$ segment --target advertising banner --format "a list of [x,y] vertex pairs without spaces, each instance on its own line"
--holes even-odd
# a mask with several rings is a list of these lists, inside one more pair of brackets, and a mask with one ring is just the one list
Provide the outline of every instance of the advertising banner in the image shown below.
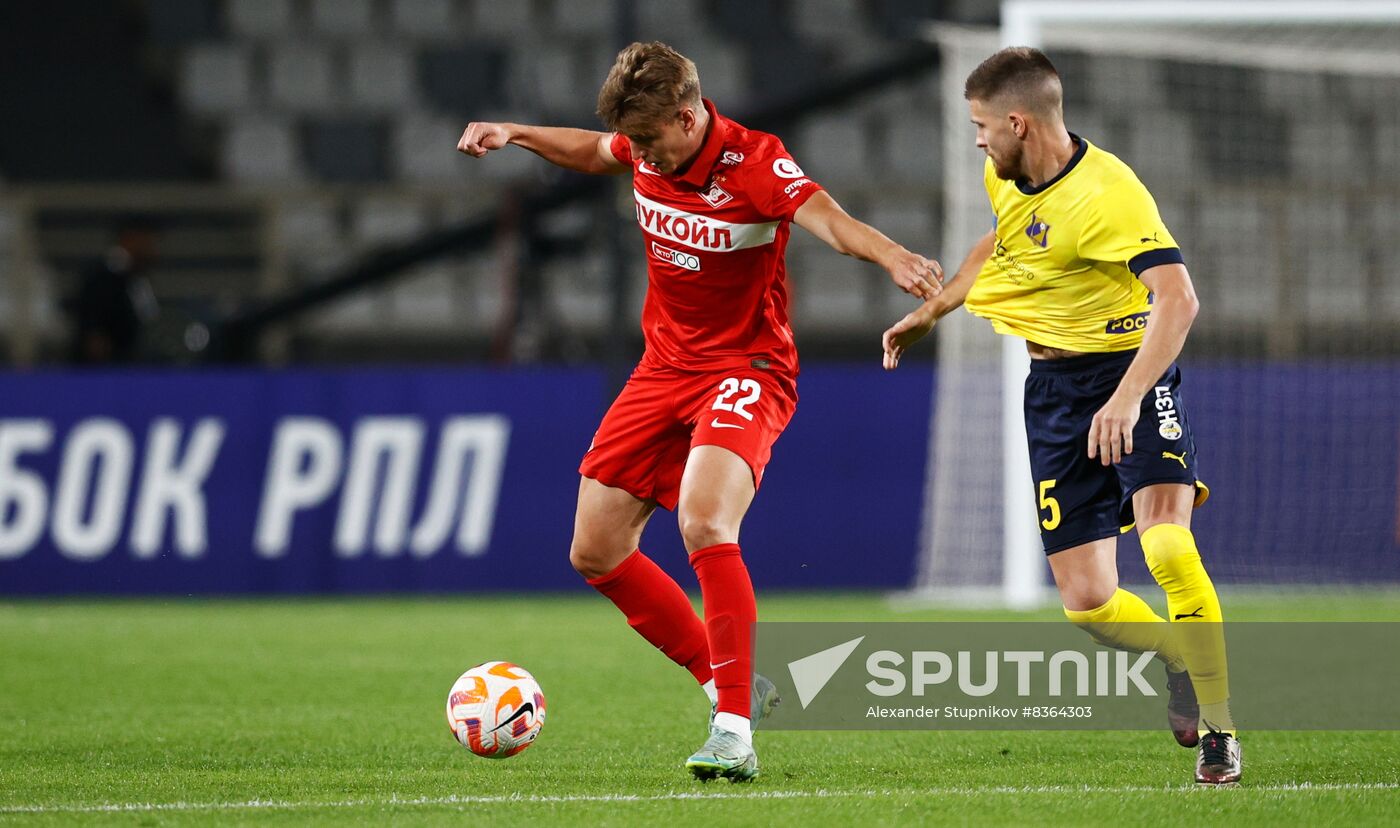
[[[0,594],[175,594],[579,589],[584,585],[567,561],[581,458],[613,394],[601,369],[412,368],[266,371],[13,373],[0,375]],[[1400,583],[1400,411],[1376,401],[1400,400],[1400,368],[1381,366],[1264,365],[1185,367],[1182,398],[1190,412],[1202,477],[1213,493],[1191,526],[1217,584]],[[912,582],[919,554],[935,376],[925,368],[888,373],[873,365],[814,365],[802,370],[797,413],[778,443],[740,537],[747,565],[759,589],[902,589]],[[694,584],[672,514],[658,510],[642,539],[646,552],[690,589]],[[1125,583],[1150,583],[1134,533],[1120,543],[1120,572]],[[1001,555],[1000,549],[967,549],[965,555]]]
[[[0,376],[0,594],[353,592],[584,589],[567,560],[581,459],[611,398],[601,370],[401,370],[73,373]],[[745,532],[750,569],[759,585],[795,587],[898,587],[912,577],[931,391],[927,372],[885,377],[878,369],[834,368],[802,375],[800,412],[780,442]],[[672,515],[659,510],[645,539],[649,553],[686,583],[693,583]]]

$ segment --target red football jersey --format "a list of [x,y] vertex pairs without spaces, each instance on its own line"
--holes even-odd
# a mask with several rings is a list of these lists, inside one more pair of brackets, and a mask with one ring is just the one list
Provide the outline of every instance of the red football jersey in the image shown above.
[[790,322],[784,255],[793,215],[820,187],[803,173],[776,136],[748,129],[718,113],[710,101],[704,101],[711,119],[704,145],[683,175],[662,175],[631,155],[629,141],[620,134],[613,137],[610,148],[619,162],[632,166],[637,219],[645,237],[649,286],[641,315],[646,347],[643,365],[693,371],[720,371],[759,359],[767,360],[774,369],[797,373],[798,363]]

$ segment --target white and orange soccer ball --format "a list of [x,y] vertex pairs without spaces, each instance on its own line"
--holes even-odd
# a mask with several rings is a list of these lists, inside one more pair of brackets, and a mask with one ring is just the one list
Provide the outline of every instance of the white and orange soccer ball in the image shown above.
[[492,661],[475,666],[463,673],[452,686],[446,706],[446,714],[449,727],[459,743],[476,755],[488,758],[505,758],[521,752],[535,740],[544,725],[546,706],[541,688],[530,673],[517,665],[501,661]]

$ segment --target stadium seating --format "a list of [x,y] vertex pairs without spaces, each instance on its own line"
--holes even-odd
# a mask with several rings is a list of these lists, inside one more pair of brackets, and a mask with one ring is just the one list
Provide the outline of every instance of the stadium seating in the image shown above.
[[[196,37],[170,38],[183,64],[179,88],[187,113],[219,135],[219,172],[231,182],[257,187],[353,184],[391,191],[406,213],[386,213],[381,195],[343,196],[330,209],[323,198],[297,201],[281,212],[288,263],[304,279],[325,271],[331,248],[362,250],[398,237],[385,227],[417,228],[433,210],[411,206],[421,188],[458,188],[477,197],[541,176],[541,163],[521,152],[505,152],[477,166],[450,151],[467,119],[501,117],[590,125],[595,94],[612,56],[615,7],[609,0],[556,3],[466,3],[449,0],[317,0],[305,4],[280,0],[229,0],[212,31],[201,31],[197,14],[178,4],[153,4],[163,30],[193,31]],[[825,0],[818,13],[793,14],[789,3],[685,1],[637,4],[637,30],[670,40],[698,62],[706,94],[732,112],[753,101],[775,101],[837,64],[860,65],[908,34],[909,20],[929,11],[917,3],[879,3],[874,21],[857,0]],[[858,106],[853,113],[826,116],[784,136],[800,163],[848,205],[912,179],[937,186],[939,134],[932,84],[902,89],[895,104]],[[796,305],[799,327],[814,334],[873,327],[887,315],[887,291],[869,289],[876,275],[867,267],[814,249],[803,254],[815,281]],[[599,255],[584,253],[574,262],[548,264],[544,280],[553,313],[569,328],[598,334],[607,322],[608,282]],[[932,250],[938,231],[930,197],[917,206],[898,204],[882,210],[893,234],[912,246]],[[460,325],[464,312],[437,321],[414,296],[425,296],[433,280],[405,279],[386,309],[424,325]],[[351,305],[320,320],[319,329],[370,317]],[[887,116],[913,108],[920,114],[910,119]],[[468,262],[445,269],[464,274]]]
[[[475,164],[451,151],[468,119],[507,119],[593,126],[596,92],[614,52],[618,9],[612,0],[501,2],[457,0],[153,0],[144,5],[148,43],[174,92],[186,141],[216,179],[269,197],[283,231],[272,254],[259,239],[245,259],[278,258],[289,266],[284,286],[314,282],[378,244],[410,237],[387,226],[424,230],[445,225],[452,201],[478,215],[507,193],[553,179],[545,163],[514,149]],[[1388,235],[1393,214],[1375,201],[1336,190],[1400,180],[1400,105],[1370,78],[1262,71],[1068,51],[1052,54],[1064,74],[1084,80],[1065,87],[1070,127],[1129,160],[1149,187],[1189,169],[1204,171],[1193,195],[1159,205],[1183,246],[1210,256],[1225,272],[1198,285],[1210,308],[1200,327],[1259,324],[1258,313],[1286,311],[1275,268],[1316,264],[1337,277],[1301,286],[1298,302],[1317,318],[1339,323],[1379,307],[1400,316],[1400,293],[1347,239],[1364,232]],[[729,112],[777,100],[831,74],[869,64],[919,33],[931,19],[989,23],[989,4],[924,0],[672,0],[635,4],[634,31],[670,41],[698,63],[705,92]],[[781,132],[799,164],[842,202],[908,246],[952,260],[960,252],[940,249],[943,130],[940,88],[938,75],[885,88],[841,110],[819,113]],[[792,249],[799,338],[847,338],[877,330],[905,305],[873,269],[808,244],[798,232]],[[463,320],[485,306],[477,291],[499,291],[499,279],[478,277],[493,266],[490,252],[435,267],[436,278],[457,281],[441,316],[428,312],[432,279],[405,278],[375,319],[449,333],[469,327],[488,333],[491,322]],[[550,262],[544,279],[552,311],[568,329],[601,334],[609,321],[603,244],[597,243],[573,256],[575,279],[562,263]],[[1270,209],[1232,187],[1330,185],[1332,195],[1313,206]],[[1303,85],[1329,109],[1302,119],[1286,103]],[[317,322],[318,335],[332,336],[356,313],[339,309]],[[99,252],[100,243],[42,254],[70,261]],[[1286,240],[1241,251],[1237,239],[1281,234]],[[268,289],[250,271],[245,296]],[[400,205],[403,214],[384,214],[385,203]]]

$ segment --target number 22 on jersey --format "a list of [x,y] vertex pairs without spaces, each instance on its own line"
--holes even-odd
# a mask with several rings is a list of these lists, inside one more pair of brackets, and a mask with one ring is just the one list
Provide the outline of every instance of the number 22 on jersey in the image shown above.
[[[730,411],[748,420],[753,420],[753,414],[746,410],[747,406],[757,401],[761,394],[761,387],[758,382],[752,379],[746,379],[740,380],[732,377],[722,380],[719,386],[720,392],[713,405],[711,410]],[[735,397],[742,393],[747,395],[736,400]]]

